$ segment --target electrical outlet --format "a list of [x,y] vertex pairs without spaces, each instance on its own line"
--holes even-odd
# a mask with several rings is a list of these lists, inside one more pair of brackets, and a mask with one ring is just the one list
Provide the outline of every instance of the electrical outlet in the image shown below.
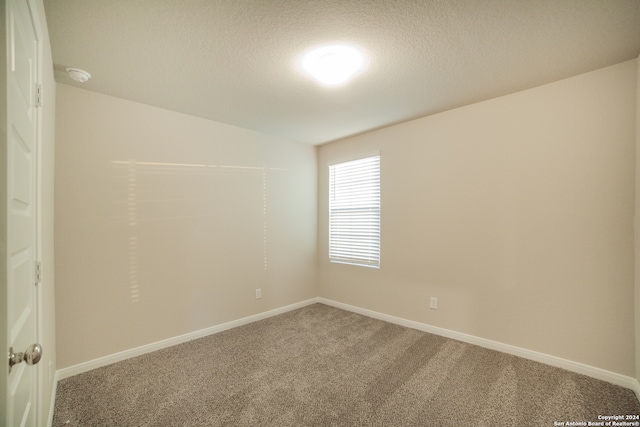
[[433,309],[437,309],[438,302],[438,298],[436,297],[431,297],[430,300],[430,308]]
[[255,292],[255,298],[257,299],[261,299],[261,289],[256,289]]

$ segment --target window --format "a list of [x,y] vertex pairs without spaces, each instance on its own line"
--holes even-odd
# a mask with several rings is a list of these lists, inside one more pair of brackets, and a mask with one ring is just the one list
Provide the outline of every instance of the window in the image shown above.
[[376,155],[351,161],[329,165],[329,257],[331,262],[344,263],[379,268],[380,264],[380,155]]

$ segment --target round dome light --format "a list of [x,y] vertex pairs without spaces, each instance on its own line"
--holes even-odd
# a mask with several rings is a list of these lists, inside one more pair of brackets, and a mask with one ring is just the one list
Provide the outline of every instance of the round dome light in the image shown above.
[[313,78],[320,83],[327,86],[337,86],[343,84],[354,76],[364,68],[366,62],[364,54],[360,50],[350,46],[341,44],[335,45],[323,46],[307,52],[301,59],[300,65],[303,70]]

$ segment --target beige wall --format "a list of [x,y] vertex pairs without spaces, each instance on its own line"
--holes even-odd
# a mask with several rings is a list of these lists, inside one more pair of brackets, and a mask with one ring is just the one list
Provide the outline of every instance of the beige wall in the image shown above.
[[41,410],[39,412],[40,425],[44,425],[50,417],[51,402],[54,389],[54,377],[56,369],[55,305],[54,244],[54,177],[55,153],[56,83],[54,79],[52,56],[43,2],[39,0],[37,4],[43,31],[43,40],[42,45],[43,53],[42,74],[43,96],[43,108],[41,108],[41,128],[42,134],[40,156],[41,174],[39,183],[41,190],[40,219],[40,228],[41,244],[38,250],[40,259],[42,263],[42,281],[39,287],[39,299],[41,303],[42,315],[39,320],[40,342],[43,347],[43,357],[40,363]]
[[[564,358],[626,375],[634,376],[633,234],[637,64],[634,60],[540,87],[375,131],[319,147],[319,295],[328,299]],[[375,150],[381,150],[382,198],[382,229],[381,266],[380,270],[329,263],[327,255],[327,162]],[[429,310],[430,296],[439,297],[439,310]]]
[[[315,148],[251,131],[98,94],[64,85],[58,85],[57,99],[55,232],[58,369],[316,297],[317,229],[317,161]],[[255,300],[255,288],[262,289],[262,300]]]

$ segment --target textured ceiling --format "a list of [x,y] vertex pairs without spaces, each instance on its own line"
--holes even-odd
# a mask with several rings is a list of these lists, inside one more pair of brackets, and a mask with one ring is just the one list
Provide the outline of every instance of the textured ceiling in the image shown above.
[[[267,133],[310,144],[319,144],[362,132],[540,85],[635,58],[640,54],[640,0],[169,0],[44,0],[58,82],[78,86],[62,71],[68,66],[89,70],[93,78],[80,86],[85,89]],[[369,54],[369,67],[346,87],[327,89],[297,72],[296,61],[308,48],[333,41],[354,44]]]

